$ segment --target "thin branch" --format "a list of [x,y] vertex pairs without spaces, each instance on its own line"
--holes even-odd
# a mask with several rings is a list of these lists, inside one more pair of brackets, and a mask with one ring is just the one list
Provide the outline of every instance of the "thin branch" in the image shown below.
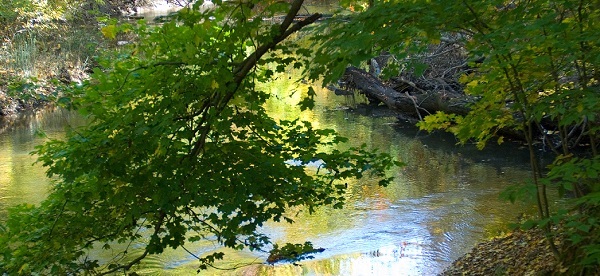
[[57,216],[48,234],[48,238],[50,238],[52,235],[54,229],[58,221],[62,215],[68,202],[66,199],[62,207],[60,212]]
[[[250,54],[237,68],[233,70],[234,80],[226,84],[227,87],[231,87],[227,94],[221,99],[217,105],[215,114],[220,114],[241,86],[243,81],[251,70],[255,67],[260,58],[269,51],[274,49],[279,43],[294,33],[306,26],[315,22],[322,16],[317,13],[312,15],[304,20],[297,23],[290,27],[288,26],[293,22],[288,22],[285,20],[280,26],[280,30],[285,30],[274,38],[272,41],[257,48],[254,53]],[[191,151],[189,156],[197,156],[200,150],[204,146],[206,138],[210,128],[207,126],[201,134],[201,136],[195,143],[192,151]],[[286,19],[290,17],[292,21],[302,4],[304,0],[296,0],[292,5],[292,10],[291,8]]]
[[230,268],[222,268],[215,266],[214,265],[210,263],[206,263],[206,265],[218,270],[228,271],[229,270],[235,270],[240,268],[257,264],[262,264],[262,262],[256,262],[259,258],[258,256],[254,261],[249,263],[237,265]]
[[[112,258],[109,260],[105,266],[105,267],[112,263],[116,263],[124,259],[125,258],[128,251],[134,240],[135,239],[131,239],[126,248],[121,252],[117,254]],[[144,218],[143,222],[140,225],[134,235],[134,236],[137,235],[143,226],[143,223],[148,219]],[[107,237],[115,235],[116,234],[112,234],[108,236]],[[96,240],[98,241],[101,239],[100,238]],[[92,242],[90,241],[89,241],[88,244]],[[118,256],[121,256],[119,259]],[[118,261],[117,259],[118,257]]]
[[[148,255],[149,251],[148,247],[147,245],[142,255],[139,256],[133,260],[128,263],[127,264],[118,266],[108,271],[98,274],[101,275],[106,275],[114,273],[121,270],[125,271],[129,270],[132,266],[138,263],[142,260]],[[155,225],[154,230],[152,236],[156,236],[159,232],[164,221],[166,217],[166,213],[160,210],[159,214],[159,218]]]
[[199,257],[195,254],[190,251],[183,245],[180,246],[180,247],[189,254],[195,258],[199,260],[202,258]]
[[418,116],[420,121],[423,121],[423,117],[421,115],[419,109],[419,107],[413,97],[407,92],[405,92],[406,96],[413,102],[415,109],[416,112]]
[[[580,134],[573,144],[573,147],[576,147],[579,143],[584,135],[585,135],[587,126],[587,116],[585,116],[581,124],[581,130]],[[574,131],[575,129],[577,127],[574,127]]]

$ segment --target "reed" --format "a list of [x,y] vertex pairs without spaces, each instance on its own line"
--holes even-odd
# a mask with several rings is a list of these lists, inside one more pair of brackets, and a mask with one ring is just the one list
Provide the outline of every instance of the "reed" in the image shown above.
[[9,63],[8,65],[11,70],[22,74],[23,77],[35,76],[36,72],[35,63],[38,55],[37,44],[37,36],[35,31],[23,29],[14,34],[7,54]]

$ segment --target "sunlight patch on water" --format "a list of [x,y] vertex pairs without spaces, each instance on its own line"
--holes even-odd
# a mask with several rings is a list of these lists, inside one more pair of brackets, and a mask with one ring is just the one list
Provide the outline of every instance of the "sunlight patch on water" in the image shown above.
[[[467,251],[472,245],[490,236],[517,215],[514,210],[522,210],[524,206],[509,206],[498,199],[498,193],[502,188],[525,178],[528,172],[520,168],[520,163],[513,161],[515,153],[509,149],[491,153],[498,158],[482,164],[480,156],[472,158],[452,145],[434,141],[417,139],[404,128],[400,131],[390,127],[389,122],[395,119],[365,117],[344,111],[314,112],[310,118],[334,127],[354,143],[367,142],[369,147],[376,147],[409,164],[390,173],[397,179],[387,187],[378,187],[376,179],[348,180],[346,208],[342,209],[324,207],[310,215],[298,209],[290,210],[290,214],[300,213],[295,224],[268,223],[260,230],[278,243],[312,241],[315,247],[326,248],[324,252],[313,255],[313,260],[299,262],[300,266],[289,264],[263,265],[268,255],[264,252],[236,251],[221,248],[212,240],[189,245],[188,249],[198,256],[225,249],[227,260],[216,264],[220,267],[234,270],[207,270],[200,275],[433,275],[442,271],[451,261]],[[43,140],[35,140],[31,123],[22,130],[17,130],[2,138],[0,173],[0,211],[4,212],[8,202],[6,197],[39,200],[44,198],[40,188],[30,184],[29,179],[47,186],[42,168],[29,166],[34,159],[27,154],[35,144],[39,144]],[[169,250],[159,256],[151,256],[135,269],[139,275],[196,275],[199,263],[193,256],[182,250]],[[56,115],[46,114],[46,118],[57,123],[40,123],[51,136],[63,135],[65,113]],[[322,161],[316,160],[304,166],[311,167],[323,166]],[[288,160],[288,165],[303,165],[298,160]],[[141,251],[141,242],[134,251]],[[20,173],[11,174],[16,168]],[[33,174],[26,177],[28,171]]]
[[324,161],[320,159],[312,161],[305,163],[300,160],[295,159],[291,159],[284,162],[286,164],[292,166],[304,166],[310,168],[316,168],[314,169],[320,168],[325,165],[325,162]]

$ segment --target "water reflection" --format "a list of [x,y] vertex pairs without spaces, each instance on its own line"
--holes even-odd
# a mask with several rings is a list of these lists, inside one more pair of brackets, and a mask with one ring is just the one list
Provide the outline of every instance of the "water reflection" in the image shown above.
[[[301,262],[299,266],[291,264],[263,265],[267,253],[225,250],[227,260],[216,264],[221,268],[238,268],[233,270],[211,270],[201,273],[208,275],[429,275],[437,273],[476,243],[498,233],[521,212],[534,212],[532,206],[507,204],[498,199],[498,194],[505,186],[528,178],[527,154],[514,145],[490,145],[486,151],[480,152],[471,146],[457,147],[454,138],[448,135],[423,133],[411,126],[398,124],[395,117],[373,117],[361,115],[343,108],[347,101],[327,90],[317,89],[317,104],[315,110],[300,112],[296,107],[300,97],[308,89],[305,84],[289,82],[285,76],[282,81],[263,88],[273,92],[274,96],[267,104],[267,108],[274,117],[281,119],[301,118],[312,122],[319,127],[333,128],[351,140],[351,146],[366,143],[368,147],[377,148],[405,162],[407,166],[388,173],[397,179],[388,187],[379,187],[374,178],[348,182],[347,203],[344,209],[321,208],[311,215],[299,209],[290,210],[290,215],[298,214],[295,224],[270,223],[261,230],[278,242],[301,243],[309,239],[315,246],[326,248],[325,252],[314,255],[315,259]],[[34,135],[42,129],[49,137],[58,138],[64,135],[65,126],[83,124],[85,120],[69,112],[58,109],[25,115],[19,123],[0,134],[0,217],[4,217],[7,206],[22,203],[39,203],[43,198],[49,182],[39,166],[30,166],[36,157],[29,155],[33,147],[46,139]],[[170,250],[159,256],[151,256],[136,268],[139,275],[196,275],[197,263],[191,255],[182,250]],[[187,247],[193,254],[202,255],[221,249],[214,241],[206,240]]]
[[[33,164],[37,158],[30,154],[34,147],[42,143],[49,138],[59,138],[64,136],[65,127],[71,125],[82,125],[85,120],[71,112],[52,109],[39,111],[22,114],[15,118],[4,118],[0,123],[0,219],[4,218],[7,207],[22,203],[37,204],[45,198],[48,184],[43,168],[38,164]],[[48,138],[43,138],[44,134]]]

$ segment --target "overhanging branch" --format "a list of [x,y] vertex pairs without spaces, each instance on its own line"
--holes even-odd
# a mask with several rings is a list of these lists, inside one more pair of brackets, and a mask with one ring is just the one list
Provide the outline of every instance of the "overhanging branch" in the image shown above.
[[[216,115],[220,114],[238,90],[250,71],[257,65],[258,60],[268,52],[274,49],[281,42],[294,33],[300,30],[304,27],[317,21],[322,15],[318,13],[312,15],[290,27],[291,24],[298,13],[304,1],[305,0],[296,0],[292,3],[290,11],[287,13],[286,17],[279,27],[280,33],[269,42],[260,46],[251,54],[237,67],[233,71],[234,75],[234,79],[225,85],[230,88],[216,107]],[[204,146],[207,135],[210,130],[210,125],[206,125],[200,134],[200,138],[194,144],[193,148],[190,152],[189,156],[197,156]]]

